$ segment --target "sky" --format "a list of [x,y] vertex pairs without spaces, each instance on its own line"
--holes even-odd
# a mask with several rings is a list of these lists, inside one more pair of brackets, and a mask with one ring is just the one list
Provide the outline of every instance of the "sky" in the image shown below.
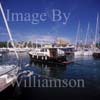
[[[75,41],[77,30],[78,24],[80,20],[80,39],[82,39],[84,40],[86,34],[88,23],[90,24],[89,37],[93,38],[95,35],[96,20],[97,14],[98,12],[100,15],[100,0],[0,0],[4,10],[7,19],[7,12],[9,9],[9,18],[8,23],[14,40],[17,41],[34,41],[37,39],[45,39],[49,41],[52,41],[58,37],[61,37],[71,41],[74,43]],[[4,41],[7,40],[8,42],[9,38],[7,32],[2,16],[1,11],[0,14],[0,41]],[[12,13],[22,13],[23,15],[23,21],[20,21],[12,20]],[[57,10],[61,11],[61,17],[60,21],[57,21],[57,18],[59,18],[55,15],[56,17],[53,16],[53,10]],[[31,14],[38,13],[38,17],[37,20],[40,21],[36,24],[32,23],[33,18]],[[25,16],[25,13],[29,13],[30,15],[30,21],[26,21],[24,20]],[[43,13],[47,14],[46,17],[44,16],[43,18],[46,18],[46,21],[41,21],[40,19],[40,15]],[[66,18],[68,18],[65,24],[64,25],[65,19],[64,15],[66,15]],[[54,23],[53,18],[53,17],[56,18],[56,20]],[[54,13],[57,14],[58,12]],[[100,19],[99,22],[100,24]],[[69,14],[69,18],[68,16]],[[28,17],[29,19],[29,16]]]

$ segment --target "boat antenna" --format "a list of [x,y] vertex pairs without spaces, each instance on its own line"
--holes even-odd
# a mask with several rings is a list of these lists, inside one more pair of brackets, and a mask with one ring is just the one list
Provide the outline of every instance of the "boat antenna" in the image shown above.
[[15,55],[16,53],[17,60],[19,60],[19,57],[17,52],[16,51],[16,47],[15,47],[13,39],[11,33],[9,26],[7,22],[7,20],[5,16],[3,8],[0,2],[0,8],[4,21],[6,27],[8,32],[9,37],[11,41],[12,45],[14,49]]

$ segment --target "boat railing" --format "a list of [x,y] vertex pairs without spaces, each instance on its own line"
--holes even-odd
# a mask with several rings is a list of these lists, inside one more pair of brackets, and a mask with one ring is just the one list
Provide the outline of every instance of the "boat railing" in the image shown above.
[[[12,73],[10,72],[18,68],[18,66],[12,65],[15,66],[11,69],[1,74],[0,75],[1,76],[6,75],[4,74]],[[5,64],[5,66],[6,66],[6,65]]]

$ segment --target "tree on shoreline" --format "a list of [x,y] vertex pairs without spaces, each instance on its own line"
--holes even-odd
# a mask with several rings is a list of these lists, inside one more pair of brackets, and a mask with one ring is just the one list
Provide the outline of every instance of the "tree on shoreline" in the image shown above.
[[6,41],[2,42],[1,40],[0,44],[0,48],[5,47],[7,47],[7,42]]

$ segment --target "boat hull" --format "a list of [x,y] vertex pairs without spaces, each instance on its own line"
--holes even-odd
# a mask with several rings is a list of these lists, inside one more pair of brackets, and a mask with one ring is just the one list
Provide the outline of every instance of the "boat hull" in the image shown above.
[[50,57],[46,56],[48,57],[42,56],[35,56],[37,55],[33,56],[32,54],[29,54],[31,61],[37,62],[41,62],[45,64],[47,63],[56,64],[64,65],[72,63],[73,62],[67,61],[66,56],[54,57]]
[[[0,73],[0,92],[2,92],[4,90],[16,81],[17,77],[17,75],[19,68],[17,66],[13,67],[15,68],[11,67],[7,70],[7,67],[10,67],[8,66],[2,66],[2,71]],[[13,66],[13,65],[12,64],[12,66]],[[0,65],[0,67],[1,67],[1,66]],[[4,68],[6,69],[3,69]],[[1,70],[1,69],[0,68],[0,70]]]
[[73,53],[75,54],[73,55],[78,56],[92,56],[93,52],[91,51],[77,51]]
[[84,54],[84,56],[90,56],[94,53],[91,51],[85,51]]
[[96,58],[100,58],[100,53],[93,53],[93,57]]

